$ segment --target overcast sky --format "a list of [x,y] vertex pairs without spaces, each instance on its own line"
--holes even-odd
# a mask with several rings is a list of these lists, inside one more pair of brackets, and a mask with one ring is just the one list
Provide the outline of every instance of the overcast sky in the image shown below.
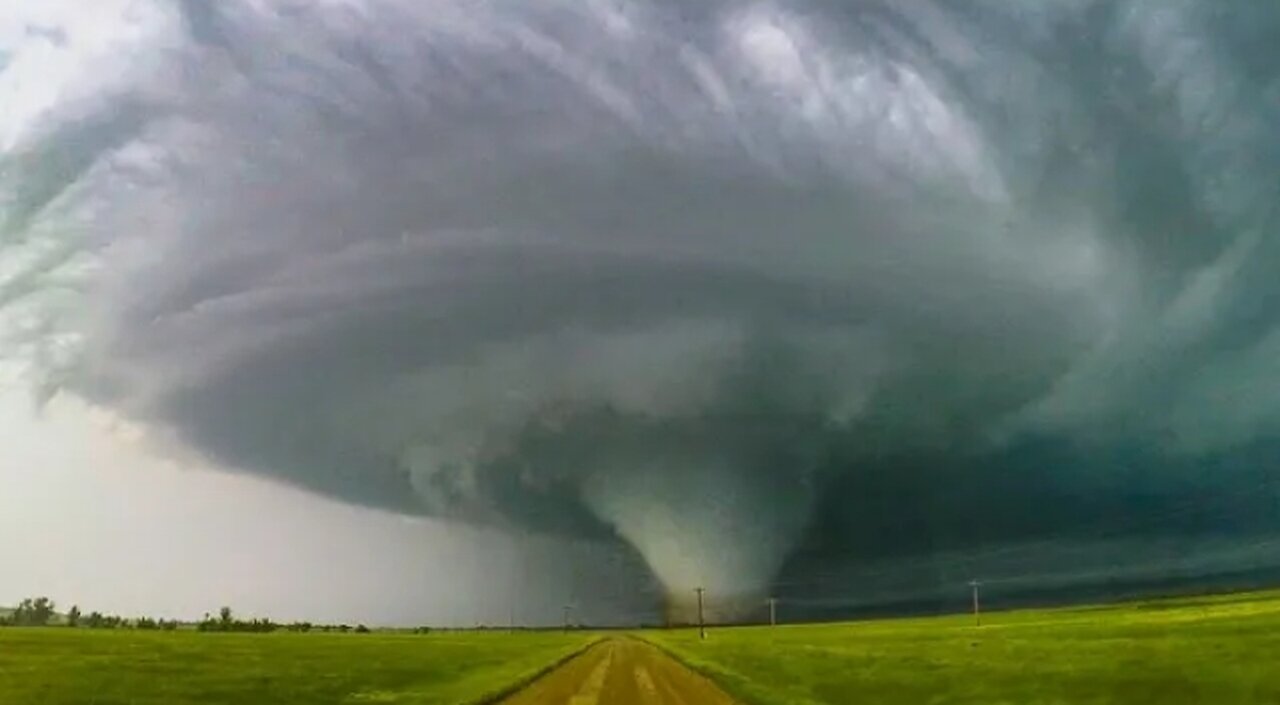
[[380,621],[497,621],[514,609],[551,620],[565,601],[622,620],[655,608],[659,589],[759,595],[778,590],[867,601],[907,583],[946,593],[968,573],[1030,584],[1178,578],[1274,568],[1280,488],[1269,461],[1280,449],[1280,254],[1277,177],[1280,172],[1280,12],[1263,3],[1162,0],[735,2],[284,0],[64,2],[8,3],[0,15],[0,539],[21,558],[0,571],[0,604],[34,592],[111,610],[193,615],[225,603],[278,616]]

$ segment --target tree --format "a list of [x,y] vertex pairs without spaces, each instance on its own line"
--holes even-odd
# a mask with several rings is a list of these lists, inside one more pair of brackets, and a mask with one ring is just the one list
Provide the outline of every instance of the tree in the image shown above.
[[233,623],[233,614],[231,608],[228,606],[224,606],[219,611],[219,621],[223,631],[230,631]]
[[80,608],[74,604],[67,613],[66,618],[66,626],[73,628],[78,627],[81,615]]
[[99,611],[93,611],[86,617],[86,624],[89,628],[94,629],[102,628],[104,621],[104,617]]
[[48,598],[49,597],[24,598],[12,615],[13,623],[19,626],[46,626],[54,614],[56,604]]

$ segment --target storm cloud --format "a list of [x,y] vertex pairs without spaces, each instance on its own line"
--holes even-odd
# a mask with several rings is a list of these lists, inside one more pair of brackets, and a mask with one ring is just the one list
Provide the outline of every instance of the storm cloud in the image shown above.
[[630,543],[669,590],[761,593],[771,585],[819,582],[832,566],[909,566],[923,556],[960,555],[964,571],[1013,550],[1027,571],[1038,557],[1096,572],[1158,540],[1254,546],[1280,527],[1273,463],[1280,446],[1280,11],[1264,3],[1173,0],[1002,2],[411,2],[407,0],[166,2],[106,2],[94,13],[19,11],[0,31],[0,375],[42,397],[73,393],[141,425],[172,449],[358,504],[527,531]]

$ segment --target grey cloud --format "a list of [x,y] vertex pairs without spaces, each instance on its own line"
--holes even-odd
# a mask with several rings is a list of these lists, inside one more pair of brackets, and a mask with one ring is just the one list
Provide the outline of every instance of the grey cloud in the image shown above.
[[[835,561],[869,555],[864,536],[894,534],[882,550],[915,555],[948,535],[957,549],[1031,538],[1130,514],[1158,517],[1211,482],[1254,479],[1248,461],[1274,446],[1280,396],[1266,390],[1275,350],[1277,112],[1277,13],[1198,2],[910,3],[512,3],[418,4],[388,1],[357,3],[180,3],[188,40],[88,121],[69,109],[34,145],[2,157],[5,255],[27,262],[32,233],[66,222],[72,250],[95,264],[72,274],[84,291],[80,306],[47,308],[48,327],[9,326],[21,352],[64,341],[59,365],[28,361],[37,375],[171,434],[225,465],[374,507],[631,542],[672,590],[707,581],[726,589],[763,590],[798,543]],[[10,310],[53,280],[58,264],[31,260],[2,282]],[[935,522],[902,532],[874,516],[885,509],[905,518],[928,512]],[[71,181],[80,213],[47,208]],[[1065,509],[1036,518],[1020,507],[1057,498]],[[976,503],[984,520],[967,531],[955,512]],[[1262,519],[1229,529],[1242,535],[1267,528]],[[964,482],[987,489],[979,498],[953,489]]]

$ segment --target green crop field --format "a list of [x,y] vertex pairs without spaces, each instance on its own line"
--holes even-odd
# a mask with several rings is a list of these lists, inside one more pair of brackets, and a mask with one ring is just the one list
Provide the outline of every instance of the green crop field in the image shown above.
[[1097,607],[1006,612],[985,615],[983,626],[975,628],[971,617],[961,616],[822,625],[713,629],[702,643],[695,632],[651,632],[643,635],[721,683],[745,703],[764,705],[818,703],[871,705],[882,704],[1061,704],[1144,703],[1224,705],[1240,703],[1280,703],[1280,591],[1157,601]]
[[473,702],[524,679],[590,641],[589,635],[553,633],[319,634],[220,634],[189,631],[153,632],[51,628],[0,628],[0,703],[6,705],[274,705],[386,703],[423,704]]

